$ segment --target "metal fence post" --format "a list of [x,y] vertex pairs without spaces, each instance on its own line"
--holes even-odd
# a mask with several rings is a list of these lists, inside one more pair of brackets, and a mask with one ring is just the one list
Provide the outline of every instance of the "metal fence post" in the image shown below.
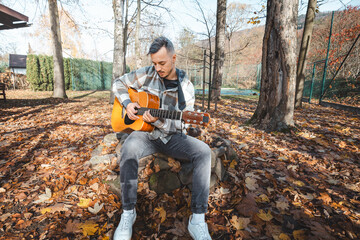
[[209,88],[208,93],[208,109],[210,109],[211,94],[212,88],[212,72],[211,74],[212,66],[212,53],[210,50],[209,65],[209,86],[208,90]]
[[326,57],[325,62],[323,74],[323,77],[321,87],[321,91],[319,99],[319,105],[321,101],[323,96],[324,88],[326,78],[327,62],[328,64],[329,51],[331,43],[332,28],[333,26],[334,10],[332,13],[331,24],[330,28],[328,44]]
[[314,62],[313,67],[312,77],[311,82],[310,90],[309,99],[309,103],[311,103],[311,101],[313,90],[314,81],[316,66],[316,62]]
[[204,50],[203,53],[203,86],[202,101],[202,108],[204,111],[205,93],[205,86],[206,82],[205,84],[206,65],[206,50]]
[[69,58],[70,68],[71,75],[72,89],[74,92],[76,89],[74,80],[73,73],[72,60],[73,59]]

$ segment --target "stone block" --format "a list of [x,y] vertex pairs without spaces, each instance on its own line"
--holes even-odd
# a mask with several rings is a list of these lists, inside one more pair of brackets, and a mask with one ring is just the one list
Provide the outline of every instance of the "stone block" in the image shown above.
[[152,190],[159,194],[164,193],[170,193],[174,190],[178,188],[180,188],[181,184],[177,174],[170,171],[161,171],[151,175],[149,182],[150,188]]
[[107,134],[104,138],[103,140],[105,145],[108,147],[110,147],[114,144],[117,144],[118,143],[118,139],[117,138],[116,133],[109,133],[111,134]]
[[222,180],[224,178],[225,174],[225,169],[220,158],[217,158],[216,165],[213,172],[217,175],[218,179]]
[[99,145],[92,151],[91,156],[92,157],[93,157],[101,155],[102,151],[104,147],[101,145]]
[[112,158],[117,156],[114,154],[109,154],[107,155],[101,155],[92,157],[89,161],[89,162],[92,166],[103,163],[104,164],[106,165],[111,163]]
[[107,183],[109,186],[109,190],[116,194],[120,199],[121,195],[121,191],[120,178],[118,175],[116,179],[107,181]]
[[181,169],[179,173],[179,178],[181,182],[183,185],[187,185],[191,183],[192,182],[193,168],[193,164],[191,163],[182,163],[181,165]]
[[168,163],[168,161],[167,161],[162,158],[160,158],[156,157],[154,161],[154,165],[159,165],[160,169],[160,171],[165,170],[167,170],[171,168]]
[[217,178],[216,174],[212,173],[211,175],[210,182],[210,192],[213,192],[214,191],[216,186],[217,186],[218,176]]

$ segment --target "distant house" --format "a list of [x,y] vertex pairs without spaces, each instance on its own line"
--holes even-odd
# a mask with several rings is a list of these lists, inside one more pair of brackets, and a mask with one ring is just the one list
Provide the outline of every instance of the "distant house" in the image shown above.
[[13,73],[18,74],[26,74],[26,63],[27,55],[9,54],[9,67]]
[[[28,23],[28,17],[4,5],[0,4],[0,30],[8,30],[20,28],[27,27],[31,26],[31,23]],[[20,82],[17,80],[17,76],[16,74],[26,74],[26,55],[22,55],[10,54],[9,59],[9,67],[12,71],[14,74],[10,74],[14,76],[12,79],[13,79],[13,84],[15,90],[15,85]],[[20,81],[21,83],[21,78]]]

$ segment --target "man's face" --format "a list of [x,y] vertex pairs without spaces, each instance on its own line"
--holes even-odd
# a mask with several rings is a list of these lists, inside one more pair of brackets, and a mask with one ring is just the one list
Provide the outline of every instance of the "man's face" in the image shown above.
[[174,73],[175,69],[175,65],[176,55],[171,53],[168,53],[166,48],[162,46],[157,53],[151,54],[151,59],[154,65],[155,69],[161,78],[166,78],[173,73]]

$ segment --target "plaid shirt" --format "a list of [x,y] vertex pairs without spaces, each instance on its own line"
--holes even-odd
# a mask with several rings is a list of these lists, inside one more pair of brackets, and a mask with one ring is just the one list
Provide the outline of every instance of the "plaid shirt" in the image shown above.
[[[145,67],[124,75],[114,80],[113,86],[112,90],[119,101],[124,107],[131,101],[128,92],[128,88],[133,88],[139,91],[144,91],[152,94],[158,96],[161,102],[161,109],[168,110],[179,110],[178,97],[178,87],[170,89],[166,89],[162,79],[157,73],[153,66]],[[180,120],[160,119],[151,124],[155,126],[153,131],[149,133],[152,139],[156,139],[160,138],[166,144],[170,139],[172,134],[177,133],[185,132],[185,127]],[[194,94],[194,86],[188,78],[183,70],[177,70],[177,74],[185,100],[186,106],[183,110],[192,111],[194,110],[195,95]]]

